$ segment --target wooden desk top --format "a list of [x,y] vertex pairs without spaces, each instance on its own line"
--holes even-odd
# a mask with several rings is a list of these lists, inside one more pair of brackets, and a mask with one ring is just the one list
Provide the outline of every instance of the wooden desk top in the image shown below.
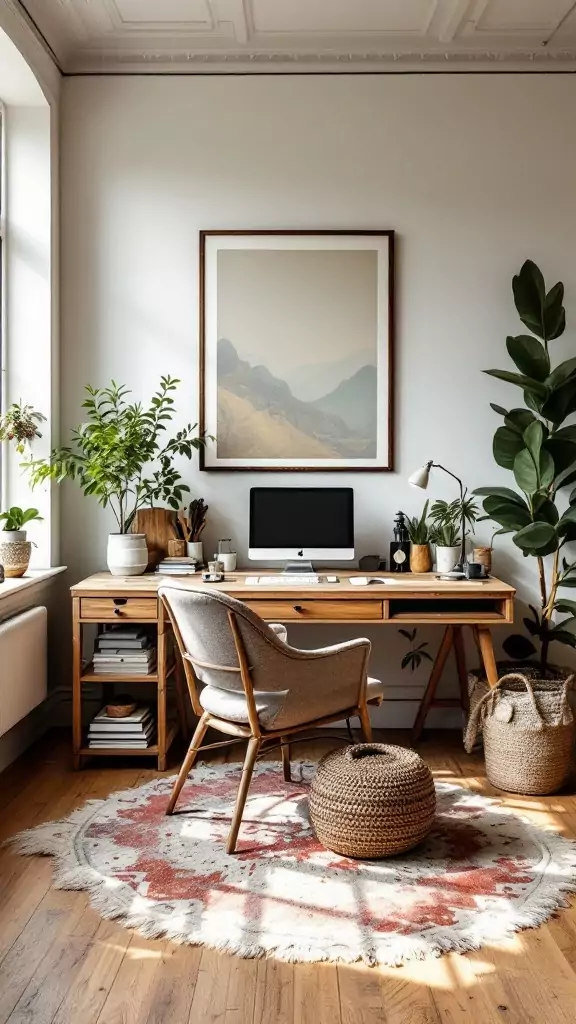
[[[435,573],[417,574],[367,573],[352,569],[329,569],[328,573],[339,577],[340,583],[323,583],[316,585],[247,585],[246,578],[252,576],[279,575],[277,570],[236,571],[227,575],[223,583],[203,583],[199,575],[178,577],[155,574],[128,577],[114,576],[107,572],[97,573],[75,584],[70,590],[74,597],[97,597],[116,596],[155,597],[160,586],[167,585],[174,581],[180,586],[221,591],[239,599],[295,599],[366,600],[399,598],[456,599],[514,599],[516,589],[493,576],[485,581],[444,581],[437,579]],[[393,580],[390,584],[370,584],[362,587],[349,582],[352,576],[383,577]]]

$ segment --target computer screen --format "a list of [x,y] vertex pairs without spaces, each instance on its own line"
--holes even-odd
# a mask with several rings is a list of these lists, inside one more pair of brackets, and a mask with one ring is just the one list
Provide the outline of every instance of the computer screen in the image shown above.
[[[252,488],[250,492],[250,530],[249,549],[262,549],[299,554],[301,548],[309,552],[336,551],[354,549],[354,524],[353,489],[345,487],[309,488]],[[315,557],[323,557],[320,552]]]

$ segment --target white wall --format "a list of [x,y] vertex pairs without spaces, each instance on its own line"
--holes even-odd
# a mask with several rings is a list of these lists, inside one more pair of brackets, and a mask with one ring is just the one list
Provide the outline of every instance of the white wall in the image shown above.
[[[550,283],[565,280],[569,318],[576,317],[576,270],[574,265],[576,152],[576,81],[573,76],[400,76],[79,78],[64,80],[62,124],[62,435],[79,420],[83,384],[104,385],[111,376],[132,386],[137,397],[147,399],[163,372],[183,378],[177,406],[182,420],[197,416],[198,229],[205,228],[394,228],[398,234],[396,473],[338,475],[338,482],[356,488],[357,552],[387,555],[394,512],[419,510],[422,497],[406,485],[406,475],[429,457],[447,464],[471,487],[509,479],[491,460],[491,440],[496,421],[488,402],[513,403],[512,389],[481,374],[481,368],[507,365],[504,336],[520,331],[511,298],[510,278],[528,255],[540,263]],[[241,554],[246,551],[248,489],[268,479],[263,475],[198,473],[195,466],[186,466],[186,479],[211,505],[208,549],[218,536],[233,537]],[[68,484],[62,500],[63,557],[75,579],[103,566],[110,517]],[[400,641],[393,627],[367,630],[375,643],[373,670],[403,685],[393,695],[404,697],[408,683],[420,692],[425,676],[399,677]],[[496,570],[526,591],[532,568],[502,542],[496,557]],[[345,635],[340,627],[299,628],[292,631],[293,642],[314,645]],[[384,710],[382,722],[407,721],[415,707],[397,704]],[[334,475],[290,475],[289,483],[336,483]],[[454,497],[449,479],[434,477],[433,496]],[[558,358],[574,353],[569,334],[556,345]],[[431,629],[421,631],[434,650],[439,634]]]

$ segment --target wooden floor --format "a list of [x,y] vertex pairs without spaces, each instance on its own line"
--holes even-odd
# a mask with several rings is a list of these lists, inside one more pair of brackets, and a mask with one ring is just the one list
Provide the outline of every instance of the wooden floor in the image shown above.
[[[50,858],[20,858],[6,848],[0,850],[0,1024],[253,1024],[493,1024],[563,1024],[576,1022],[576,905],[540,928],[519,933],[511,940],[464,955],[450,955],[397,968],[372,969],[360,966],[292,965],[272,960],[244,960],[199,948],[179,947],[165,941],[149,941],[113,923],[102,920],[90,907],[85,893],[56,891],[51,887],[52,867]],[[68,737],[50,735],[0,777],[1,839],[43,820],[61,817],[91,797],[102,797],[114,790],[138,785],[158,774],[143,764],[98,763],[75,775],[71,770]],[[438,778],[457,780],[484,793],[492,793],[483,776],[481,757],[467,758],[456,735],[438,733],[419,748]],[[511,797],[506,800],[542,824],[552,823],[566,836],[576,835],[576,796],[546,798]],[[330,746],[328,740],[301,745],[300,756],[314,758]],[[230,757],[243,753],[238,746]]]

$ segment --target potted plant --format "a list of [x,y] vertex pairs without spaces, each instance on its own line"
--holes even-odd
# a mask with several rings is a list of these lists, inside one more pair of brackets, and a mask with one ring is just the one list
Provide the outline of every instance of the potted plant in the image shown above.
[[430,512],[432,523],[430,531],[430,538],[436,547],[436,568],[439,573],[446,573],[452,571],[459,562],[463,552],[462,543],[462,530],[465,538],[467,534],[466,525],[472,526],[477,519],[479,510],[477,505],[472,498],[468,496],[464,489],[462,498],[455,499],[451,502],[440,500],[435,501]]
[[4,525],[0,534],[0,562],[4,567],[5,577],[17,578],[23,576],[28,569],[31,553],[31,542],[27,541],[27,532],[23,528],[27,523],[43,519],[36,508],[29,508],[25,510],[17,506],[12,506],[10,509],[0,514],[0,521],[3,521]]
[[429,542],[430,536],[430,528],[427,520],[429,501],[425,502],[420,518],[406,516],[406,527],[411,544],[410,553],[410,571],[416,573],[424,573],[432,570],[432,560]]
[[0,418],[0,442],[14,443],[15,447],[19,454],[24,454],[26,448],[34,439],[42,436],[38,428],[38,424],[45,420],[44,415],[37,411],[29,404],[24,404],[20,401],[17,403],[13,403]]
[[515,489],[498,486],[478,488],[475,493],[482,496],[485,515],[499,526],[498,533],[512,534],[512,540],[524,556],[536,559],[540,597],[538,605],[530,605],[531,616],[523,620],[532,641],[524,635],[510,636],[503,646],[511,658],[536,654],[539,643],[539,672],[542,678],[559,675],[549,663],[550,644],[561,644],[576,648],[576,601],[563,597],[562,590],[576,588],[576,560],[565,555],[566,546],[576,539],[576,424],[567,421],[576,410],[576,357],[572,357],[553,367],[549,345],[565,331],[564,287],[560,281],[547,292],[541,270],[531,261],[526,261],[512,282],[514,301],[520,319],[530,333],[506,338],[506,348],[516,370],[486,370],[487,374],[519,388],[523,399],[523,405],[509,409],[492,403],[491,408],[504,420],[494,434],[493,451],[497,465],[513,472]]
[[32,486],[49,479],[60,482],[66,478],[77,481],[86,495],[95,497],[104,508],[110,507],[117,522],[118,532],[110,534],[108,544],[108,565],[112,575],[138,575],[146,570],[148,555],[145,535],[129,533],[137,510],[161,501],[177,511],[181,506],[183,493],[188,490],[174,464],[175,455],[191,458],[193,449],[199,449],[206,441],[195,435],[196,425],[189,424],[167,441],[163,434],[174,413],[173,393],[180,381],[169,376],[161,377],[160,387],[145,410],[141,403],[128,403],[129,389],[112,381],[109,387],[102,389],[86,386],[87,397],[83,404],[88,420],[73,430],[71,446],[54,449],[49,460],[30,460],[23,465],[30,471]]

